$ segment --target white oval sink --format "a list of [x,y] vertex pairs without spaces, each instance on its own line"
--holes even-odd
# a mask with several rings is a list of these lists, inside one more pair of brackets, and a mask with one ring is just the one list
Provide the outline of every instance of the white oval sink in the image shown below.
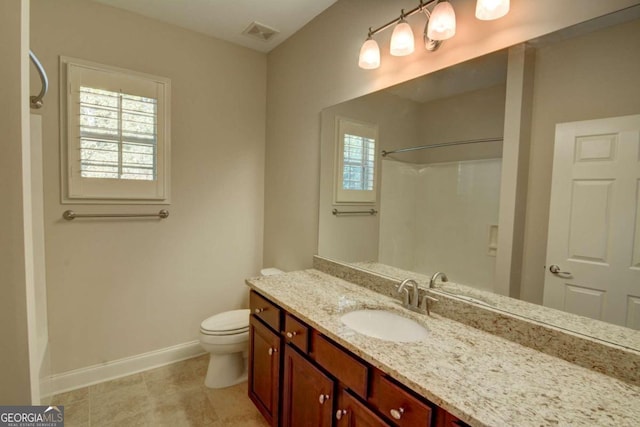
[[355,331],[364,335],[389,341],[400,342],[413,342],[422,340],[428,336],[428,330],[418,323],[410,319],[389,311],[384,310],[365,309],[348,312],[341,317],[341,321],[347,326]]

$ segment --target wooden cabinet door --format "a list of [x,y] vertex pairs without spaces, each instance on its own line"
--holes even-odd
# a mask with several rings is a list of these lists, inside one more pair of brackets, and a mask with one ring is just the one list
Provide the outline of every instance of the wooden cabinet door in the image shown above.
[[395,383],[381,372],[376,370],[372,376],[368,403],[375,408],[389,420],[394,426],[403,427],[427,427],[431,426],[432,417],[433,411],[431,406],[415,396],[402,387]]
[[387,423],[354,397],[350,392],[342,389],[339,393],[337,407],[335,413],[335,427],[390,427]]
[[282,427],[331,427],[332,422],[334,382],[289,345],[285,345],[284,362],[284,370]]
[[468,425],[457,418],[440,407],[438,410],[436,427],[469,427]]
[[249,397],[272,426],[278,426],[280,371],[280,361],[281,339],[279,335],[273,332],[252,315],[250,319],[250,337],[248,385]]

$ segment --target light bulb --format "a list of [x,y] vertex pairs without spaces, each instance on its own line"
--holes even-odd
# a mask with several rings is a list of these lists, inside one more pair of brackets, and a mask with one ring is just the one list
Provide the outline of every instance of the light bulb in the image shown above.
[[510,6],[510,0],[477,0],[476,9],[475,15],[477,19],[484,20],[493,20],[498,19],[504,16],[509,12]]
[[394,56],[405,56],[414,52],[414,36],[410,26],[403,18],[395,27],[392,34],[390,46],[390,53]]
[[368,37],[361,47],[358,64],[360,68],[365,69],[377,69],[380,65],[380,51],[377,42],[370,37]]
[[445,40],[454,36],[456,31],[456,21],[454,9],[450,3],[446,1],[444,1],[437,4],[433,10],[428,23],[427,36],[433,40]]

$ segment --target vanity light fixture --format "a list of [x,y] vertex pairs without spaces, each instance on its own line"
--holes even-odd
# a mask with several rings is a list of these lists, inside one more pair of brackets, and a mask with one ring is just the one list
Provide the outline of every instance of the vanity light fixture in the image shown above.
[[504,16],[509,12],[510,6],[510,0],[477,0],[476,9],[475,15],[477,19],[482,20],[493,20],[498,19]]
[[410,25],[405,20],[404,10],[401,10],[400,20],[399,21],[394,28],[391,39],[390,46],[390,54],[394,56],[405,56],[414,52],[414,36]]
[[427,37],[433,40],[440,41],[450,39],[455,35],[456,29],[456,21],[454,9],[448,1],[442,1],[437,3],[432,12],[427,25]]
[[380,67],[380,52],[378,44],[371,36],[371,28],[369,35],[367,39],[361,48],[359,58],[359,67],[365,69],[374,69]]
[[[373,36],[389,28],[394,26],[390,46],[390,54],[394,56],[405,56],[414,52],[414,36],[410,26],[405,19],[422,11],[427,19],[424,31],[424,46],[427,51],[436,51],[444,41],[454,36],[456,31],[456,21],[455,12],[451,4],[446,0],[419,0],[419,5],[407,13],[402,9],[399,17],[373,30],[369,28],[368,36],[361,48],[358,63],[360,68],[367,69],[377,69],[380,65],[380,49]],[[505,15],[509,10],[509,0],[477,0],[476,9],[476,17],[481,20],[490,20],[497,19]],[[433,5],[432,10],[427,9]]]

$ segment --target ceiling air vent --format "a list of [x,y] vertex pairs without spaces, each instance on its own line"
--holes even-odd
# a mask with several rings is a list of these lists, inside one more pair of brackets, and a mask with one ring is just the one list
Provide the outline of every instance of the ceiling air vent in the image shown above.
[[269,41],[273,37],[279,33],[279,31],[275,29],[254,21],[243,31],[243,34],[247,35],[265,42]]

